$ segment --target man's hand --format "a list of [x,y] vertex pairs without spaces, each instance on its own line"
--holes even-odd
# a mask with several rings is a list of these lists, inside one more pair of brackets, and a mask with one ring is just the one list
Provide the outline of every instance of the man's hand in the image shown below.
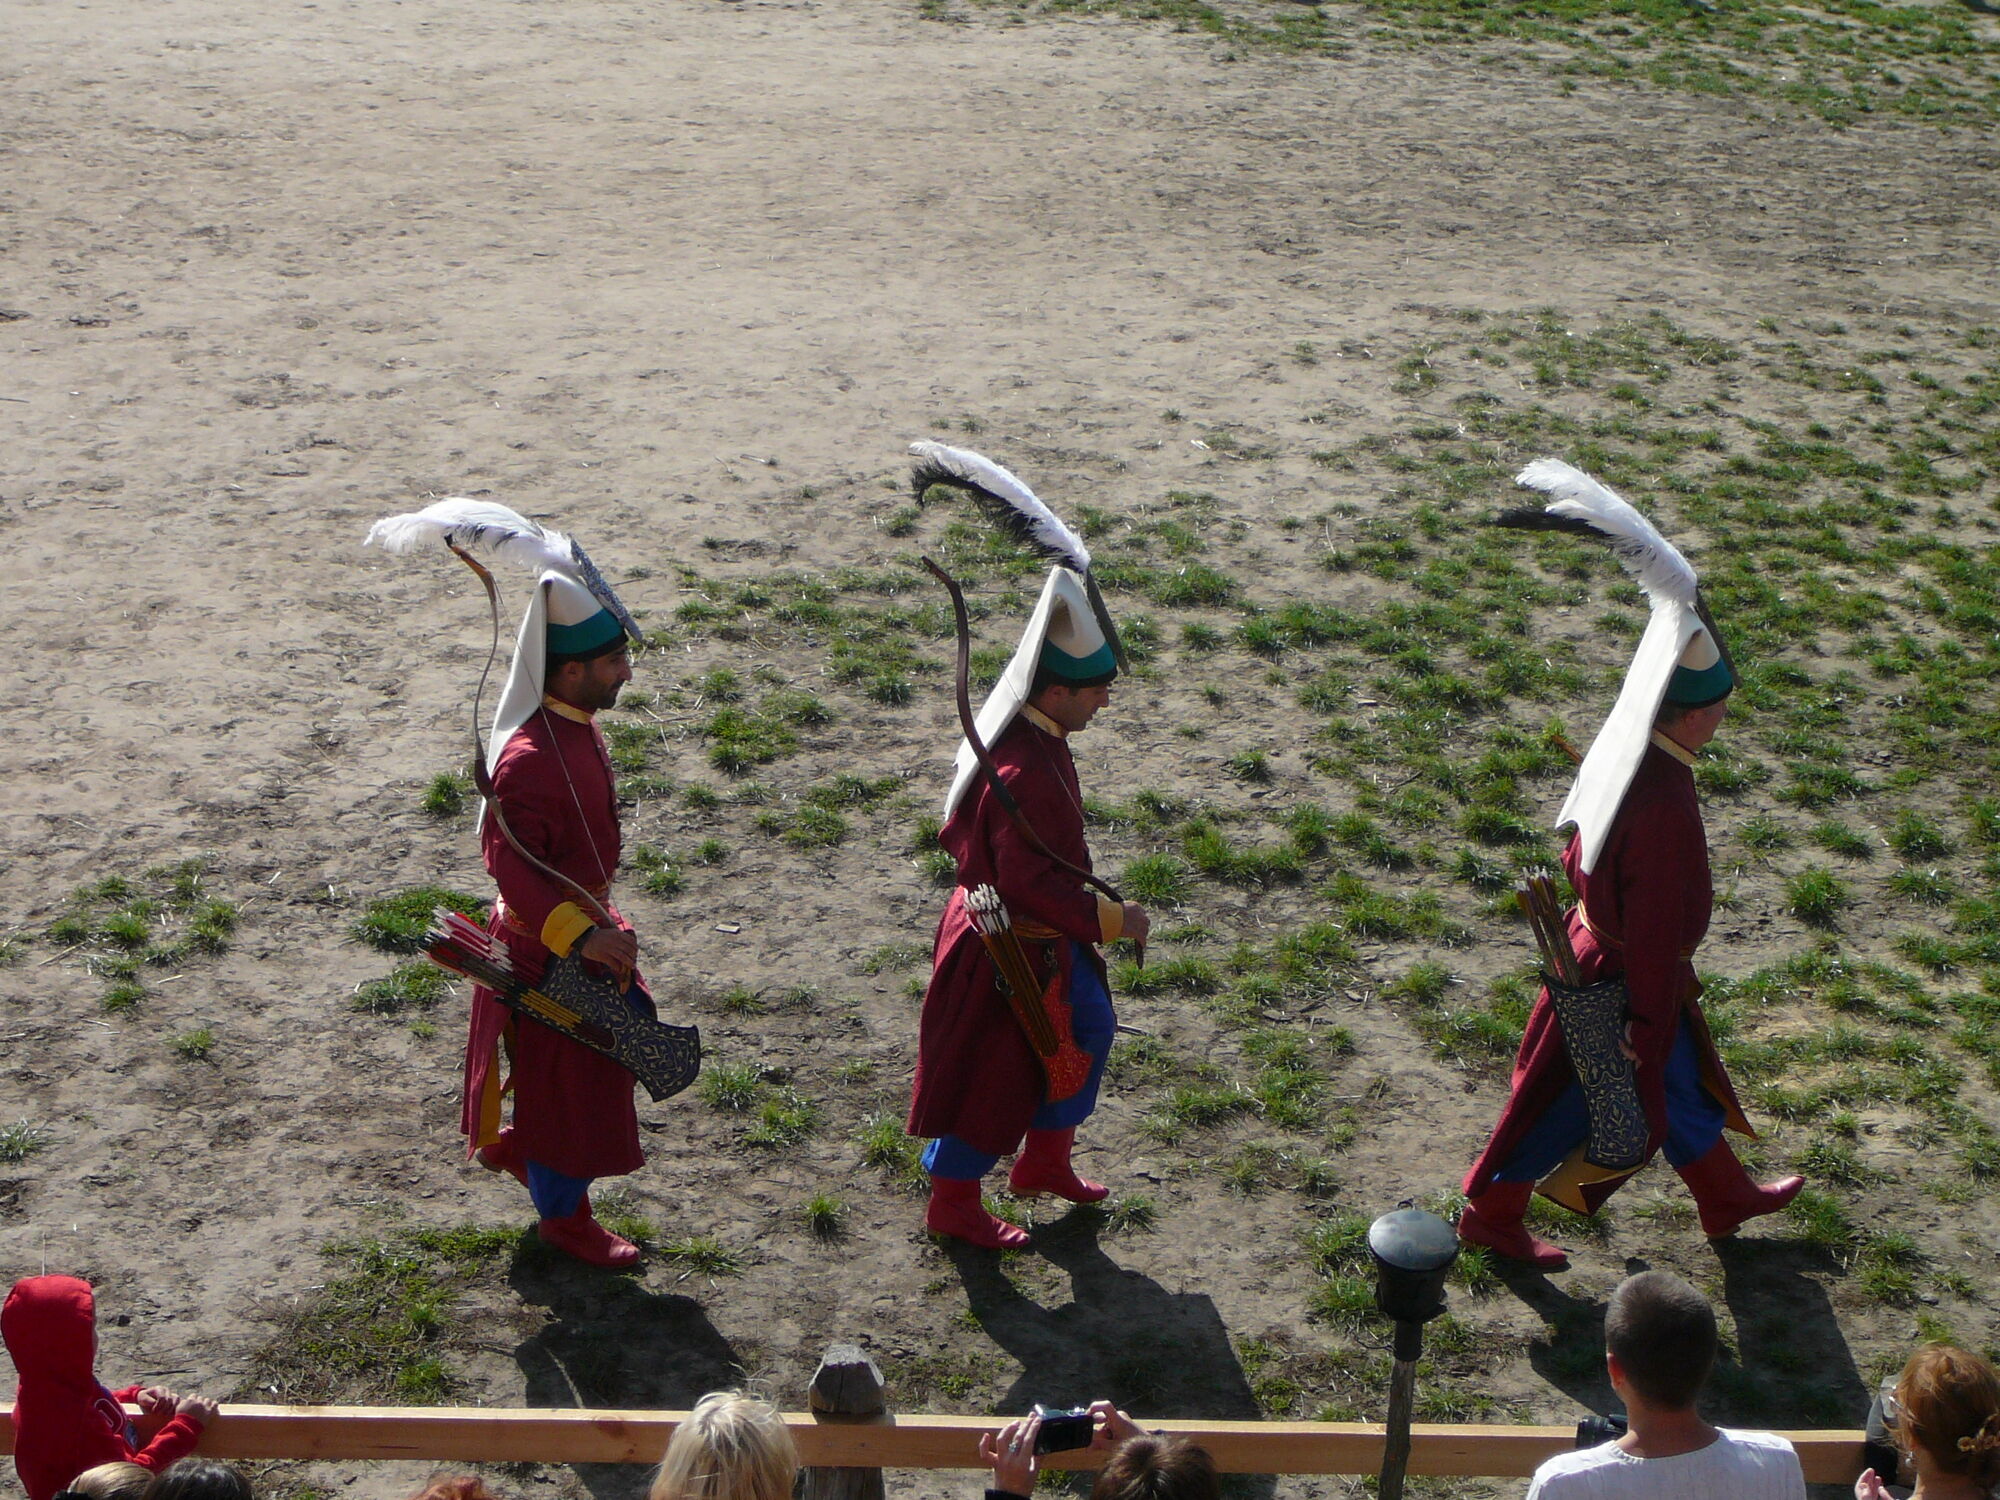
[[1122,929],[1121,936],[1141,946],[1145,944],[1150,931],[1150,917],[1139,903],[1127,900],[1123,905]]
[[203,1426],[213,1421],[219,1413],[219,1404],[213,1399],[197,1396],[180,1397],[176,1404],[176,1415],[187,1417]]
[[1629,1061],[1636,1064],[1640,1061],[1640,1056],[1634,1045],[1633,1032],[1635,1022],[1628,1019],[1625,1023],[1619,1047],[1620,1052]]
[[591,929],[580,942],[578,950],[584,958],[609,968],[623,984],[629,981],[636,966],[637,950],[637,935],[630,930],[598,926]]

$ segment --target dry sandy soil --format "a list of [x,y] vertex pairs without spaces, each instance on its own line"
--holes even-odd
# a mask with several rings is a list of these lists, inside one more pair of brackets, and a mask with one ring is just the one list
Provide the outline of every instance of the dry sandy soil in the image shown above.
[[[0,1276],[68,1269],[100,1285],[103,1371],[246,1396],[278,1318],[328,1281],[323,1243],[415,1225],[526,1223],[518,1192],[463,1165],[454,1131],[459,1002],[434,1011],[435,1034],[347,1006],[390,962],[347,933],[363,902],[423,883],[484,889],[469,823],[420,811],[423,784],[462,758],[467,698],[486,642],[482,602],[453,568],[361,553],[368,522],[442,494],[483,493],[573,528],[656,622],[682,602],[677,566],[728,579],[885,563],[914,546],[883,533],[910,440],[946,423],[1019,468],[1054,501],[1134,512],[1174,489],[1209,491],[1254,534],[1234,556],[1263,598],[1357,596],[1316,567],[1315,550],[1385,503],[1377,486],[1307,456],[1408,418],[1388,358],[1435,336],[1440,311],[1556,306],[1580,324],[1659,310],[1694,331],[1741,338],[1760,320],[1990,322],[2000,156],[1987,136],[1874,120],[1849,129],[1723,100],[1596,85],[1357,43],[1341,59],[1224,58],[1204,38],[1119,22],[935,23],[900,5],[338,0],[293,6],[12,0],[0,34],[0,538],[5,548],[0,920],[27,941],[0,979],[1,1119],[30,1121],[44,1149],[0,1171]],[[633,809],[630,842],[730,844],[671,901],[630,895],[660,987],[703,1021],[712,1052],[821,1098],[820,1130],[799,1147],[760,1151],[694,1094],[643,1111],[652,1158],[630,1200],[667,1237],[713,1233],[744,1260],[740,1276],[694,1277],[660,1257],[623,1280],[523,1260],[452,1307],[452,1401],[671,1406],[736,1380],[794,1406],[824,1345],[866,1339],[910,1408],[1016,1407],[1111,1389],[1161,1415],[1257,1416],[1257,1371],[1298,1356],[1298,1412],[1376,1399],[1308,1357],[1339,1342],[1307,1318],[1302,1230],[1322,1208],[1285,1192],[1245,1196],[1135,1127],[1148,1096],[1114,1086],[1088,1164],[1159,1205],[1153,1233],[1072,1232],[1007,1267],[929,1246],[912,1200],[856,1156],[860,1120],[898,1107],[914,1045],[907,972],[862,972],[883,944],[927,942],[939,895],[905,848],[914,811],[823,853],[757,834],[751,808],[702,813],[663,799]],[[1452,1186],[1502,1096],[1499,1073],[1446,1067],[1370,991],[1421,946],[1363,953],[1345,1023],[1360,1047],[1330,1086],[1370,1115],[1341,1168],[1340,1206],[1365,1212]],[[666,691],[717,665],[823,690],[838,717],[761,778],[784,799],[839,771],[906,776],[914,810],[940,794],[954,738],[941,675],[893,707],[823,681],[824,655],[790,643],[693,637],[640,663],[640,686]],[[1221,762],[1253,745],[1275,753],[1279,798],[1309,787],[1306,716],[1244,659],[1235,704],[1197,742],[1172,732],[1197,711],[1186,682],[1134,683],[1079,749],[1087,785],[1116,798],[1148,785],[1255,807]],[[43,935],[74,887],[202,853],[242,919],[227,954],[152,976],[137,1009],[101,1015],[102,979]],[[1507,1417],[1567,1420],[1602,1391],[1534,1355],[1542,1326],[1599,1299],[1647,1237],[1715,1266],[1689,1227],[1666,1218],[1584,1252],[1572,1277],[1483,1298],[1478,1326],[1507,1352],[1476,1376]],[[1911,1337],[1908,1312],[1843,1328],[1812,1265],[1778,1269],[1820,1378],[1851,1400],[1874,1357]],[[1306,898],[1216,893],[1185,914],[1233,937],[1297,920]],[[322,1465],[267,1473],[269,1487],[396,1496],[410,1471]],[[1184,1046],[1230,1045],[1194,1006],[1134,1001],[1126,1015]],[[630,1494],[633,1474],[519,1470],[501,1480],[527,1493]],[[848,1204],[847,1238],[817,1244],[799,1210],[822,1187]],[[729,787],[685,734],[657,762],[663,776]],[[1451,961],[1475,981],[1521,961],[1517,932]],[[1766,918],[1738,923],[1744,968],[1785,946]],[[1221,429],[1271,437],[1254,462],[1188,440]],[[768,997],[760,1014],[730,1013],[714,997],[739,982]],[[911,1495],[971,1486],[972,1475],[900,1479]],[[168,1041],[205,1026],[214,1048],[191,1062]],[[1967,1302],[1959,1326],[1990,1340],[1991,1305]],[[1284,1494],[1349,1493],[1345,1481],[1285,1481]],[[673,731],[702,716],[686,697],[657,721]]]

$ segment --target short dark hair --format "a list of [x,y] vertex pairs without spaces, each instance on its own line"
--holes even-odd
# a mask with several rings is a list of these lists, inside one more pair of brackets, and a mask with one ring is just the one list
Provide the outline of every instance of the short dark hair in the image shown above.
[[255,1500],[254,1491],[248,1479],[235,1466],[210,1459],[186,1458],[175,1463],[163,1472],[149,1494],[148,1500]]
[[1612,1292],[1605,1315],[1605,1348],[1617,1359],[1626,1380],[1648,1403],[1674,1411],[1693,1408],[1716,1358],[1719,1341],[1714,1311],[1705,1297],[1681,1278],[1657,1269],[1629,1277]]
[[1219,1488],[1214,1462],[1204,1449],[1183,1439],[1145,1436],[1130,1439],[1118,1448],[1100,1471],[1091,1492],[1091,1500],[1218,1500]]

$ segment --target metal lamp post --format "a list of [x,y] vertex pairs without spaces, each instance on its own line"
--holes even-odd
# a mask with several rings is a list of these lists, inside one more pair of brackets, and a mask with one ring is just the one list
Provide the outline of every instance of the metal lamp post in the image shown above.
[[1374,1221],[1368,1235],[1368,1246],[1377,1268],[1376,1302],[1379,1310],[1394,1322],[1393,1365],[1379,1493],[1380,1500],[1401,1500],[1409,1452],[1415,1369],[1422,1350],[1423,1325],[1445,1311],[1445,1280],[1458,1255],[1459,1243],[1454,1228],[1439,1217],[1406,1204]]

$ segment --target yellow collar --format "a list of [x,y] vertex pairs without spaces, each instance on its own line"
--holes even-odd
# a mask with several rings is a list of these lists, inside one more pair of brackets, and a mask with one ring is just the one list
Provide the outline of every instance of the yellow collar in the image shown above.
[[1068,730],[1031,705],[1024,703],[1019,712],[1034,725],[1059,740],[1066,739]]
[[1686,766],[1692,768],[1696,763],[1696,753],[1685,748],[1658,729],[1654,729],[1650,736],[1650,742]]
[[572,721],[588,725],[594,722],[594,713],[576,707],[550,694],[545,694],[541,705],[547,710]]

